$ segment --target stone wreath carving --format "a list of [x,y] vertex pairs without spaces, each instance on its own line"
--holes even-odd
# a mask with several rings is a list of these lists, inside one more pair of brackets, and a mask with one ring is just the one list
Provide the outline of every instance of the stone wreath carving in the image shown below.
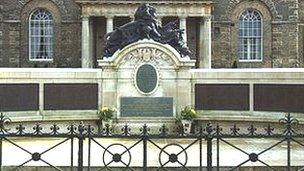
[[173,66],[174,64],[174,63],[170,57],[165,53],[162,51],[161,50],[149,47],[142,47],[144,48],[139,48],[132,51],[127,54],[121,63],[121,65],[128,66],[134,66],[140,63],[148,63],[146,62],[152,63],[158,66]]

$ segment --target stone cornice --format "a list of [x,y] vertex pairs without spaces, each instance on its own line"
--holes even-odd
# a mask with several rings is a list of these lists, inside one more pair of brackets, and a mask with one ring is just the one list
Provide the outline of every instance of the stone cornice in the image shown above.
[[[202,2],[201,0],[199,4],[194,4],[188,3],[191,1],[186,1],[188,2],[184,4],[174,3],[170,2],[170,4],[153,4],[153,5],[157,10],[157,12],[159,17],[166,16],[176,16],[193,17],[197,17],[210,16],[211,14],[212,9],[212,5],[203,3]],[[85,3],[81,5],[82,7],[82,15],[85,16],[106,16],[110,15],[117,16],[133,16],[135,12],[139,5],[140,4],[133,3],[135,4],[130,3],[126,3],[130,1],[127,1],[127,2],[123,4],[119,4],[107,3],[104,1],[94,1],[91,3]],[[92,2],[90,1],[85,1],[88,2]]]
[[120,50],[116,51],[112,57],[101,59],[103,60],[98,60],[98,65],[104,68],[118,68],[122,66],[128,66],[128,67],[137,65],[141,63],[152,63],[160,67],[172,68],[188,67],[189,69],[195,65],[195,60],[191,60],[187,57],[182,58],[178,52],[171,46],[167,44],[162,44],[152,40],[144,39],[137,42],[131,44],[127,46]]
[[[137,4],[146,3],[148,2],[144,0],[93,0],[77,0],[74,2],[81,4]],[[147,3],[151,4],[213,4],[213,1],[211,0],[192,1],[178,0],[159,0],[161,1],[153,0],[155,1],[150,1]]]

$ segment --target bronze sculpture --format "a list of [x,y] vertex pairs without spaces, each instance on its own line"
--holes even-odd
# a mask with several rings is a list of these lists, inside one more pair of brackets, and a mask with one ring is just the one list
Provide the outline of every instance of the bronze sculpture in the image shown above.
[[130,44],[138,41],[144,39],[153,39],[153,40],[163,44],[169,44],[174,48],[180,53],[181,57],[189,56],[192,54],[189,49],[186,45],[182,37],[184,30],[177,29],[177,22],[171,22],[163,27],[157,24],[156,9],[148,4],[142,4],[136,11],[134,17],[134,21],[128,23],[105,35],[105,45],[104,56],[109,57],[113,55],[116,51]]

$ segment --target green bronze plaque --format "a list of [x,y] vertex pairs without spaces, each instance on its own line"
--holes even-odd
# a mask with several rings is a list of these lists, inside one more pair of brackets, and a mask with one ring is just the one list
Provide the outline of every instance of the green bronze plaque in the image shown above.
[[136,74],[136,85],[139,90],[144,93],[149,94],[147,93],[152,93],[156,88],[158,81],[157,71],[156,71],[155,67],[150,64],[144,64],[139,67]]
[[122,97],[121,100],[121,106],[120,110],[122,118],[123,117],[173,117],[173,98],[171,97]]

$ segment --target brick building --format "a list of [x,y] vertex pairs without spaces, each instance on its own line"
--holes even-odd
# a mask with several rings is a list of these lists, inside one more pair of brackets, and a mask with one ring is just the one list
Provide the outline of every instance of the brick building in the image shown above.
[[[164,12],[160,8],[160,19],[163,24],[178,19],[180,27],[186,28],[187,42],[193,53],[193,58],[198,59],[197,66],[201,68],[206,66],[200,64],[199,59],[204,57],[206,50],[200,47],[200,43],[206,36],[205,30],[201,26],[210,16],[212,25],[211,32],[211,62],[212,68],[228,68],[235,67],[242,68],[253,67],[257,68],[284,67],[303,67],[304,63],[303,48],[304,20],[304,0],[230,0],[195,1],[165,0],[149,2],[157,8],[162,7],[169,10]],[[83,23],[86,19],[90,25],[90,50],[88,54],[93,62],[89,67],[96,67],[96,60],[102,57],[104,35],[109,31],[132,20],[133,8],[145,1],[127,1],[99,0],[95,1],[85,0],[1,0],[0,5],[0,67],[81,67],[83,54],[82,29]],[[39,33],[29,32],[30,28],[38,30],[39,21],[47,23],[44,31],[48,31],[45,41],[45,54],[37,54],[39,41]],[[95,7],[101,11],[92,11],[90,16],[83,15],[87,6]],[[211,16],[191,15],[196,11],[207,14],[205,7],[212,10]],[[48,14],[50,18],[46,19]]]
[[[90,123],[97,128],[100,123],[97,113],[103,106],[118,108],[114,115],[117,119],[116,131],[128,124],[133,128],[144,122],[153,129],[167,132],[158,127],[164,123],[172,129],[184,106],[194,106],[198,114],[197,123],[221,123],[226,128],[243,137],[243,131],[238,132],[236,124],[245,130],[254,138],[262,137],[263,139],[244,140],[236,139],[237,147],[258,153],[249,153],[243,157],[238,153],[232,151],[226,146],[221,145],[222,157],[218,154],[217,161],[219,166],[240,165],[245,160],[255,162],[260,160],[259,155],[273,148],[278,151],[267,154],[268,162],[275,166],[291,165],[284,162],[287,148],[287,159],[292,154],[292,165],[298,166],[303,165],[303,145],[289,135],[303,136],[303,134],[296,134],[290,124],[296,121],[288,117],[285,125],[290,133],[285,131],[281,142],[265,141],[259,132],[267,126],[268,137],[278,137],[271,130],[270,123],[281,130],[277,123],[288,111],[302,124],[297,129],[302,129],[304,122],[304,0],[120,0],[0,0],[0,159],[0,171],[3,166],[15,166],[18,157],[26,157],[15,152],[16,148],[11,148],[9,139],[17,142],[18,136],[22,138],[18,147],[32,156],[28,161],[20,165],[21,167],[31,161],[41,161],[53,167],[41,159],[41,155],[63,144],[59,154],[51,156],[55,166],[70,166],[65,163],[70,146],[65,146],[71,142],[71,171],[75,165],[74,142],[79,144],[78,167],[88,164],[88,169],[96,164],[110,147],[114,145],[102,140],[102,151],[96,151],[95,137],[88,133],[88,141],[84,141],[83,137],[73,133],[73,127],[69,127],[72,137],[68,134],[62,137],[55,124],[51,128],[53,137],[66,139],[58,144],[41,153],[41,144],[53,144],[43,138],[38,124],[32,130],[33,122],[43,122],[47,127],[50,122],[55,122],[59,125],[73,124],[79,121]],[[124,48],[111,58],[102,61],[105,35],[120,26],[133,20],[136,8],[143,2],[148,2],[157,9],[159,24],[164,25],[171,21],[177,21],[179,28],[185,30],[183,37],[193,53],[191,59],[182,57],[173,47],[149,40],[141,40]],[[215,142],[210,139],[209,132],[206,128],[208,144],[201,136],[188,146],[179,146],[194,158],[189,160],[191,167],[203,164],[197,160],[205,161],[201,154],[207,154],[207,164],[212,167],[212,154],[215,150]],[[117,143],[128,146],[120,156],[127,153],[133,148],[136,155],[133,166],[138,165],[142,151],[140,142],[145,142],[143,149],[151,146],[144,133],[141,139],[134,145],[119,136]],[[181,141],[175,139],[160,141],[159,145],[148,154],[160,150],[159,159],[161,165],[161,155],[165,148],[175,143],[185,143],[184,133]],[[5,126],[7,120],[2,113],[11,119],[13,136],[8,136]],[[158,160],[149,156],[149,166],[158,166]],[[35,135],[26,140],[27,133],[34,130]],[[256,131],[254,126],[246,127],[254,122],[260,130]],[[36,150],[30,153],[19,146]],[[169,153],[168,157],[177,159],[177,155]],[[88,154],[88,161],[83,162],[84,155]],[[28,128],[24,129],[19,123],[24,123]],[[50,169],[44,166],[35,170]],[[224,142],[222,138],[217,140],[219,144]],[[43,142],[36,140],[41,135]],[[197,146],[200,150],[195,149],[192,145]]]

